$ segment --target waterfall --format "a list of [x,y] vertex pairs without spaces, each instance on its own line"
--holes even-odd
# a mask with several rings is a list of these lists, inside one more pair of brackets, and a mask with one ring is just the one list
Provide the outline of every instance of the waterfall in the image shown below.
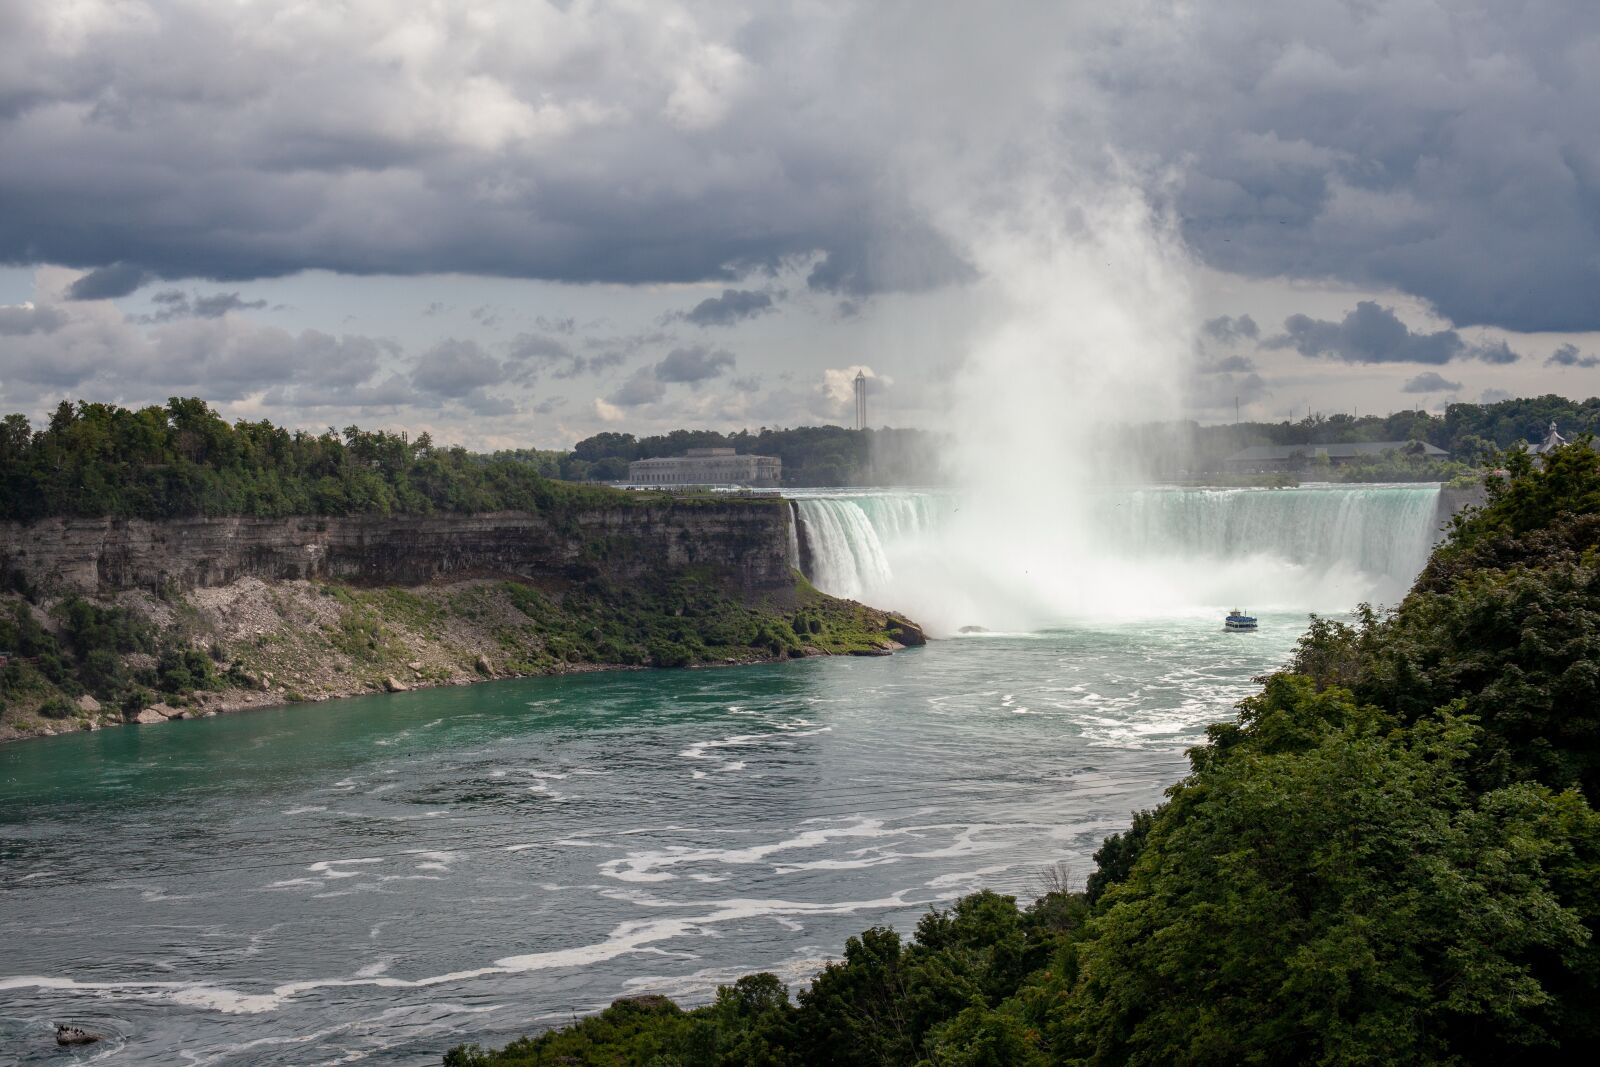
[[825,592],[910,611],[918,606],[932,625],[1026,619],[1039,624],[1053,616],[1163,614],[1239,606],[1297,611],[1349,609],[1362,600],[1394,602],[1420,571],[1436,538],[1437,485],[1334,485],[1279,489],[1136,488],[1095,490],[1076,503],[1074,530],[1017,532],[1013,543],[1005,543],[1004,523],[967,524],[959,493],[932,491],[799,491],[792,494],[796,519],[804,526],[811,580]]

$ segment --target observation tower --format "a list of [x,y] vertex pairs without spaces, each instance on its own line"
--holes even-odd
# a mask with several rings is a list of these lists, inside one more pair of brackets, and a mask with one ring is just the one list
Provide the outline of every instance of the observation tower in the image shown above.
[[867,379],[863,371],[859,371],[854,380],[855,426],[856,430],[864,430],[867,426]]

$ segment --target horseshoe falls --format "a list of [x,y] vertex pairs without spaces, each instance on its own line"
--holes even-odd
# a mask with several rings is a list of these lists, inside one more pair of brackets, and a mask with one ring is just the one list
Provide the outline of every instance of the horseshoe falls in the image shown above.
[[1083,491],[1048,523],[1007,525],[1004,515],[984,514],[982,504],[954,490],[794,491],[801,565],[808,577],[823,591],[905,611],[940,633],[967,627],[1024,632],[1083,620],[1215,616],[1231,607],[1296,613],[1347,611],[1361,602],[1392,603],[1400,598],[1425,562],[1439,529],[1437,484],[1309,485],[1293,489],[1195,488],[1106,488]]

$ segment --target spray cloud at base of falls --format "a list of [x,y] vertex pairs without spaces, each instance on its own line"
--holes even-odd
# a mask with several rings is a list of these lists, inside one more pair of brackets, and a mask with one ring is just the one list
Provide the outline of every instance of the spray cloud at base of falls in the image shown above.
[[[1312,486],[1278,490],[1099,487],[1077,498],[1090,539],[1075,543],[1087,555],[1029,575],[1031,559],[969,568],[964,557],[950,552],[949,532],[975,499],[965,491],[822,491],[796,494],[795,505],[813,581],[824,591],[906,611],[939,634],[972,624],[998,630],[1032,630],[1072,621],[1198,614],[1211,617],[1235,603],[1263,611],[1348,610],[1360,601],[1394,602],[1423,566],[1437,530],[1437,485]],[[996,588],[995,579],[1020,568],[1024,580]]]

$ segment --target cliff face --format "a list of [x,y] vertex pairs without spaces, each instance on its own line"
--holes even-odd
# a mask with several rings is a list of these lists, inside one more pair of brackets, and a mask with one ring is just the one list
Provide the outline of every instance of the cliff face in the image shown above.
[[[1452,488],[1448,486],[1442,486],[1439,493],[1436,515],[1436,526],[1442,530],[1447,527],[1450,520],[1458,513],[1469,507],[1482,507],[1487,501],[1487,493],[1481,483],[1467,488]],[[1444,535],[1441,531],[1437,539],[1441,539]]]
[[726,574],[747,596],[792,586],[788,557],[788,507],[777,500],[671,503],[591,510],[553,518],[524,512],[388,517],[371,515],[316,518],[192,518],[161,521],[102,519],[51,519],[32,524],[0,523],[0,570],[43,590],[91,594],[172,586],[187,589],[221,586],[247,576],[269,581],[314,579],[376,584],[417,585],[437,579],[486,573],[579,580],[600,575],[622,582],[689,566],[711,566]]

